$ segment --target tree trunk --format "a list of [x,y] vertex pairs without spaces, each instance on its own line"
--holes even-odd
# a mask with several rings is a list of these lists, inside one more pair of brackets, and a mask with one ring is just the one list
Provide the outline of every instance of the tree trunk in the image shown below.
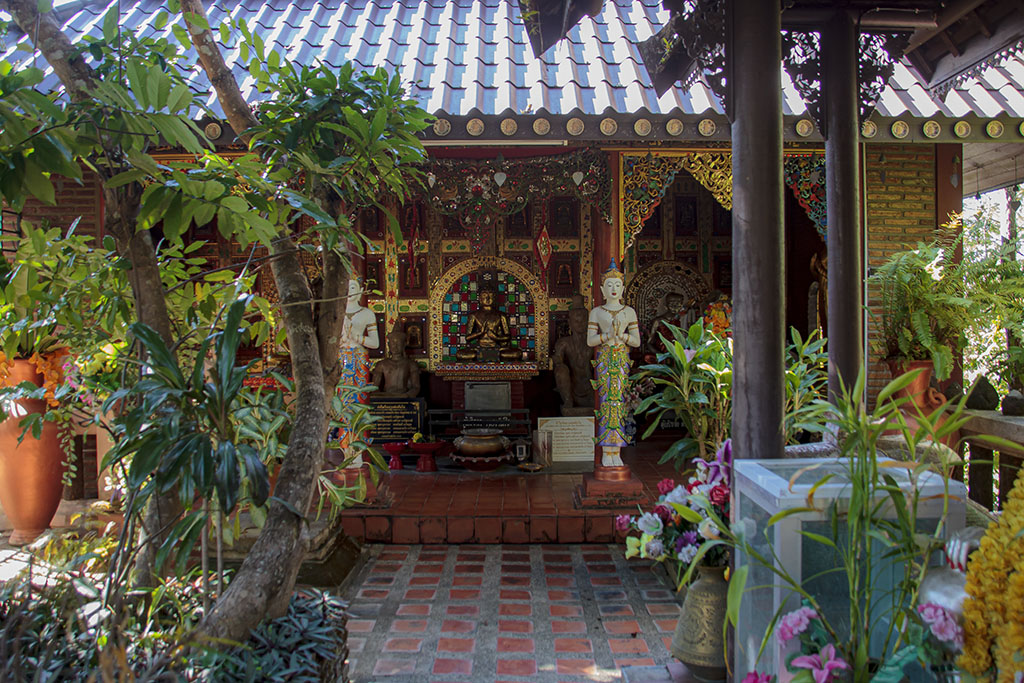
[[270,263],[279,294],[291,355],[292,369],[296,387],[296,416],[288,446],[265,525],[232,581],[198,629],[198,636],[244,642],[250,631],[266,616],[272,618],[284,614],[291,596],[299,566],[307,548],[308,539],[303,534],[304,515],[310,506],[315,482],[322,465],[327,422],[326,399],[316,326],[312,312],[311,293],[292,241],[283,235],[275,241],[274,252],[279,256]]

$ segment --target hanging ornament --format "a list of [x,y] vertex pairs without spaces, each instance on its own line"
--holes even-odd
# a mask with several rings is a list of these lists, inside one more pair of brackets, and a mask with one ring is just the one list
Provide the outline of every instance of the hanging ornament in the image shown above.
[[542,279],[546,280],[548,266],[553,249],[549,234],[547,228],[548,206],[548,202],[546,199],[541,203],[539,220],[540,228],[534,241],[534,250],[539,263],[541,267],[541,273]]

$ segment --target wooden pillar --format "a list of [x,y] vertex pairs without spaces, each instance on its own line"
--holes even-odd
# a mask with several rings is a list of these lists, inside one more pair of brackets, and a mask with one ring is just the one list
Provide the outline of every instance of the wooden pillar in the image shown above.
[[734,357],[732,434],[734,455],[741,458],[780,458],[783,453],[782,423],[784,391],[784,293],[782,107],[780,13],[779,4],[757,0],[736,0],[732,5],[732,31],[729,46],[733,84],[731,109],[735,114],[732,125],[733,173],[733,311]]
[[[593,240],[594,266],[593,271],[593,307],[604,303],[600,288],[603,275],[608,269],[613,256],[623,269],[621,249],[621,226],[616,223],[605,220],[596,206],[593,210],[594,221]],[[632,476],[628,468],[605,468],[601,462],[602,448],[595,445],[594,464],[594,478],[599,481],[620,481],[627,480]],[[612,178],[612,189],[611,206],[617,209],[619,202],[619,153],[613,152],[608,154]],[[595,390],[595,406],[599,405],[600,398]],[[612,210],[613,217],[618,215],[617,211]]]
[[858,83],[858,34],[854,19],[848,11],[838,10],[822,31],[822,48],[826,149],[826,189],[828,224],[827,248],[828,260],[828,304],[829,396],[833,401],[839,394],[839,378],[849,387],[855,382],[863,360],[862,237],[860,215],[860,189]]

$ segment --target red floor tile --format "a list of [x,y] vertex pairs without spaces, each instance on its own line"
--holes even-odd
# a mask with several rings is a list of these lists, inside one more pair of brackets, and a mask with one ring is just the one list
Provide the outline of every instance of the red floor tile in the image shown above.
[[471,621],[447,619],[442,622],[441,632],[450,633],[470,633],[476,629],[476,621]]
[[453,589],[450,590],[450,600],[479,600],[481,591],[477,589]]
[[554,645],[555,653],[575,653],[592,652],[593,648],[590,640],[585,638],[581,639],[577,638],[554,638]]
[[582,606],[569,604],[570,605],[550,605],[549,610],[552,617],[582,617],[583,613]]
[[673,616],[677,616],[680,612],[680,605],[676,603],[651,603],[646,606],[648,613],[655,616],[664,616],[668,615]]
[[439,574],[443,573],[443,564],[431,563],[425,563],[421,564],[417,564],[413,569],[413,574]]
[[619,639],[611,637],[608,641],[611,652],[615,654],[649,653],[649,648],[646,642],[641,638],[625,638]]
[[553,516],[533,516],[530,520],[530,541],[536,543],[553,543],[557,541],[557,518]]
[[472,518],[460,517],[454,517],[448,516],[446,528],[447,528],[448,542],[455,544],[465,543],[475,541],[474,530],[474,521]]
[[436,591],[431,589],[410,589],[405,592],[404,599],[409,600],[433,600],[436,594]]
[[640,625],[636,620],[605,620],[603,623],[607,633],[612,634],[634,635],[642,632]]
[[389,652],[419,652],[422,646],[423,639],[419,638],[388,638],[385,642],[383,650]]
[[372,631],[377,620],[355,619],[349,619],[347,623],[347,628],[349,632],[356,633],[367,633]]
[[426,620],[407,620],[403,619],[393,621],[391,627],[391,631],[396,632],[421,632],[426,630],[427,624]]
[[504,603],[499,605],[499,616],[530,616],[532,613],[532,606],[529,604],[507,603],[509,604]]
[[424,576],[414,576],[410,578],[409,583],[410,586],[437,586],[440,582],[440,576],[430,575],[426,575]]
[[473,652],[476,641],[476,639],[472,638],[439,637],[437,648],[438,652],[445,652],[468,653]]
[[497,672],[499,675],[522,676],[534,676],[537,672],[536,664],[533,660],[525,659],[509,660],[507,659],[497,659]]
[[432,606],[429,604],[400,604],[396,611],[396,615],[401,616],[426,616],[430,614]]
[[586,625],[584,621],[557,621],[553,620],[551,623],[552,632],[557,634],[562,633],[586,633]]
[[[420,525],[420,537],[422,542],[427,543],[439,543],[444,542],[447,538],[447,529],[446,518],[442,516],[427,516],[422,521]],[[442,513],[447,510],[438,510],[437,513]]]
[[468,675],[472,673],[472,661],[465,659],[435,659],[432,671],[435,674],[455,674]]
[[530,592],[525,590],[501,589],[499,593],[499,599],[503,601],[518,600],[531,600],[532,596]]
[[501,542],[501,519],[497,517],[480,517],[476,519],[475,526],[476,538],[477,542],[485,544],[495,544]]
[[678,622],[678,617],[670,619],[656,619],[655,624],[660,632],[674,632],[675,629]]
[[533,625],[531,621],[517,620],[499,620],[499,632],[514,633],[533,633]]
[[530,638],[519,638],[499,637],[497,640],[497,653],[533,653],[535,649],[534,639]]
[[457,576],[453,577],[452,586],[478,586],[482,585],[482,577],[473,575],[465,575],[463,576]]
[[595,671],[595,662],[591,659],[556,659],[556,670],[558,674],[584,676],[589,675]]
[[481,564],[457,563],[455,566],[454,570],[456,574],[481,574],[484,570],[484,566]]
[[421,519],[420,517],[411,517],[399,516],[393,518],[392,533],[392,540],[396,543],[418,543],[420,540],[420,531],[419,527]]
[[599,613],[602,617],[609,616],[634,616],[635,613],[632,607],[628,605],[599,605]]
[[449,605],[446,610],[446,614],[450,616],[479,616],[480,609],[478,605]]
[[614,661],[615,666],[620,669],[629,666],[655,666],[656,662],[650,658],[632,658],[620,659],[616,658]]

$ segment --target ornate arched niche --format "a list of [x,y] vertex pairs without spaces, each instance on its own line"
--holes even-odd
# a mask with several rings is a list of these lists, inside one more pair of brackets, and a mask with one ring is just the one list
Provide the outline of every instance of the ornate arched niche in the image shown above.
[[496,308],[508,317],[514,341],[523,352],[523,364],[534,365],[539,369],[547,368],[549,360],[548,333],[549,303],[544,284],[539,275],[511,260],[499,257],[476,257],[459,261],[437,279],[431,288],[430,305],[432,323],[430,329],[430,369],[455,363],[455,350],[464,343],[469,314],[478,307],[478,293],[487,273],[493,275],[497,293],[495,300]]
[[667,311],[666,298],[669,293],[680,293],[688,302],[691,298],[700,303],[706,301],[711,291],[706,279],[695,269],[687,264],[674,261],[659,261],[647,265],[632,278],[626,288],[624,301],[636,310],[642,335],[648,335],[653,319]]

